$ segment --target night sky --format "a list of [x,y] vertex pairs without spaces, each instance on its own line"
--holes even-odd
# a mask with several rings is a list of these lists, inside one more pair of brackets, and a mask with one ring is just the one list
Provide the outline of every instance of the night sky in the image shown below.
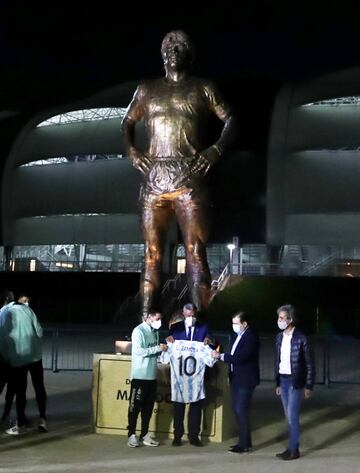
[[[202,75],[220,80],[247,75],[257,76],[278,82],[303,79],[320,73],[360,64],[360,32],[357,2],[337,1],[286,1],[252,0],[232,2],[223,1],[209,7],[207,2],[168,2],[166,6],[157,2],[148,2],[148,6],[142,7],[136,2],[121,2],[115,7],[113,2],[98,2],[98,6],[90,7],[89,2],[77,1],[49,2],[44,6],[38,6],[39,2],[21,2],[12,1],[0,1],[0,38],[2,67],[0,105],[1,109],[13,109],[23,112],[35,110],[85,95],[91,92],[129,80],[137,80],[162,74],[162,64],[159,50],[163,34],[174,28],[182,28],[194,39],[198,53],[198,67]],[[120,13],[126,4],[131,10],[127,13]]]
[[[264,205],[266,178],[266,150],[272,107],[277,92],[284,83],[306,80],[317,75],[360,64],[360,35],[358,2],[322,0],[302,1],[249,0],[232,2],[220,1],[209,7],[209,2],[148,2],[144,8],[137,2],[100,2],[92,8],[88,2],[78,1],[48,2],[44,7],[37,2],[17,2],[13,0],[0,2],[1,85],[0,90],[0,153],[2,162],[20,129],[33,114],[50,107],[76,100],[126,81],[137,81],[163,75],[160,47],[164,34],[173,29],[184,29],[193,39],[197,52],[197,74],[215,80],[233,105],[242,123],[237,148],[242,151],[251,150],[257,152],[258,159],[243,185],[245,206],[253,211],[243,217],[249,230],[249,239],[264,240]],[[259,190],[255,193],[249,190],[249,185]],[[229,229],[226,239],[235,230]],[[252,223],[261,219],[262,225]],[[120,11],[128,7],[130,12]]]

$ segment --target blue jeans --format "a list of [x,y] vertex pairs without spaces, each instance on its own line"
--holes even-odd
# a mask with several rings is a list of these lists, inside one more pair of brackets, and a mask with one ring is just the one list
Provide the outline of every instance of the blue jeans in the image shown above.
[[288,450],[294,454],[299,447],[300,425],[300,411],[303,395],[303,389],[293,389],[291,377],[280,376],[281,399],[288,427],[289,437]]

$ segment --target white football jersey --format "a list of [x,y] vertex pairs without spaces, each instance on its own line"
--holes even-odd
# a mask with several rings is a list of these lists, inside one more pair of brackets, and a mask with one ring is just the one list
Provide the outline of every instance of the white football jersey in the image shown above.
[[204,382],[204,375],[206,366],[212,367],[216,361],[211,355],[212,349],[207,345],[202,342],[183,340],[177,340],[173,343],[169,343],[167,351],[162,353],[160,357],[160,361],[167,364],[170,363],[171,370],[171,400],[174,402],[189,403],[199,401],[205,397]]

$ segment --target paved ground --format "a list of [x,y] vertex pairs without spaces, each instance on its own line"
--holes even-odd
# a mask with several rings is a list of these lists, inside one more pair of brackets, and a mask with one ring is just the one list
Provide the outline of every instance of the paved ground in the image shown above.
[[[72,473],[110,472],[149,473],[166,473],[170,470],[177,473],[234,473],[235,468],[250,473],[286,472],[341,473],[360,473],[360,386],[348,385],[316,386],[315,397],[304,405],[302,420],[303,430],[301,446],[302,458],[292,462],[286,462],[276,459],[274,454],[284,448],[284,442],[281,438],[284,427],[280,401],[274,397],[272,383],[263,383],[257,390],[254,397],[253,432],[254,450],[251,454],[240,455],[228,454],[227,449],[232,441],[221,444],[209,444],[202,448],[193,447],[186,443],[183,447],[177,448],[172,447],[169,440],[163,438],[161,447],[129,449],[126,445],[126,437],[93,434],[91,424],[91,372],[46,372],[46,384],[49,395],[48,411],[50,433],[41,435],[35,431],[15,438],[1,433],[0,440],[0,472],[25,473],[63,472]],[[29,395],[28,414],[36,420],[36,411],[32,392]],[[2,394],[0,404],[4,403]]]

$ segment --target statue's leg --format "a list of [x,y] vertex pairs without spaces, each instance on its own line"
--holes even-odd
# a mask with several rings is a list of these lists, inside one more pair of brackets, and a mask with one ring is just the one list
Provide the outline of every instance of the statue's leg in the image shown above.
[[142,298],[142,307],[143,315],[147,314],[150,307],[157,304],[159,299],[160,293],[162,269],[162,262],[166,235],[172,214],[171,203],[167,201],[160,196],[151,195],[146,197],[142,204],[142,229],[145,245],[144,271],[143,271],[140,290]]
[[206,244],[208,237],[208,228],[207,205],[206,199],[200,195],[195,196],[190,190],[178,197],[174,203],[176,216],[182,235],[185,247],[188,285],[191,293],[192,300],[197,306],[199,310],[206,308],[210,301],[210,294],[211,278],[207,260],[206,249]]

